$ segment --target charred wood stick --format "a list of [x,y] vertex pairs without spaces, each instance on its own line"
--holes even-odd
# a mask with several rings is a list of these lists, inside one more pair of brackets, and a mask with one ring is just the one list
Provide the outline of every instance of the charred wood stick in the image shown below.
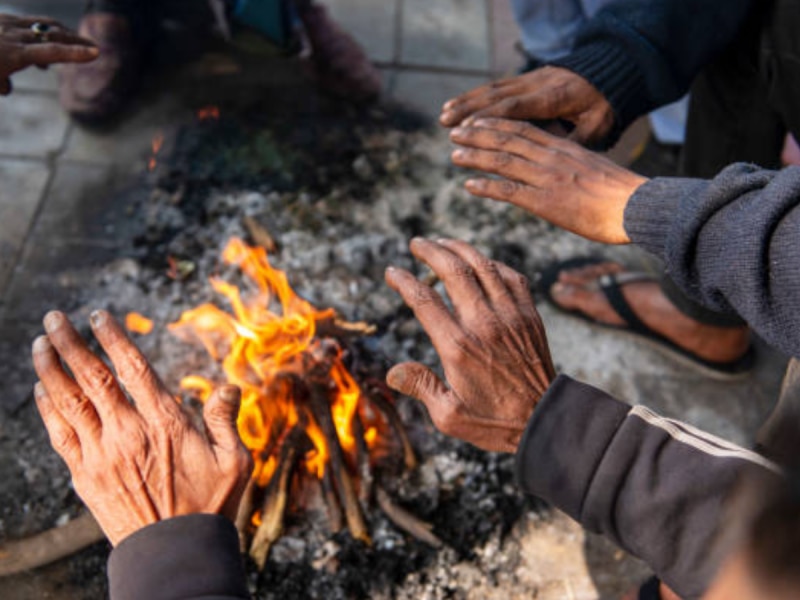
[[278,248],[275,240],[268,230],[260,223],[251,217],[245,216],[242,221],[252,240],[256,245],[264,248],[268,254],[272,254],[276,252]]
[[323,494],[327,508],[330,527],[332,533],[338,533],[343,527],[343,519],[341,507],[334,486],[331,473],[331,469],[326,469],[321,482]]
[[369,399],[387,419],[390,426],[401,443],[405,465],[408,470],[415,470],[418,465],[418,461],[405,429],[405,427],[393,402],[383,396],[380,390],[369,395]]
[[309,410],[319,426],[324,436],[328,446],[329,460],[327,468],[331,469],[333,478],[348,527],[353,538],[361,540],[369,545],[371,541],[362,511],[356,495],[354,484],[347,469],[331,413],[327,390],[324,386],[315,384],[310,387],[310,393],[308,399]]
[[6,576],[15,574],[42,566],[71,555],[103,539],[105,535],[91,513],[86,513],[69,522],[63,526],[51,529],[27,538],[11,541],[0,546],[0,576]]
[[248,532],[254,509],[255,481],[251,478],[246,487],[241,500],[237,513],[235,524],[238,532],[240,545],[240,552],[245,553],[248,547]]
[[356,447],[356,467],[359,477],[359,499],[362,505],[366,509],[369,505],[372,493],[373,477],[370,462],[369,450],[364,437],[365,432],[363,424],[357,412],[355,413],[351,425]]
[[261,515],[261,522],[256,531],[250,549],[250,554],[260,571],[264,567],[272,545],[279,539],[283,531],[283,523],[285,511],[288,501],[289,484],[298,452],[300,442],[305,434],[300,427],[295,426],[285,439],[281,448],[278,465],[267,488]]
[[418,518],[399,506],[393,503],[388,493],[381,486],[376,486],[375,491],[376,501],[383,512],[396,526],[405,531],[417,539],[426,543],[435,548],[441,548],[443,544],[436,535],[432,533],[432,526]]

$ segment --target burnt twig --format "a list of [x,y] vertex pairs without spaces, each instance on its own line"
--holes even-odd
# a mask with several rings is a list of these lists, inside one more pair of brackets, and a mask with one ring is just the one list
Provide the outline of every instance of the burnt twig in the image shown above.
[[436,535],[432,534],[432,526],[416,517],[404,509],[398,506],[392,502],[387,492],[381,486],[376,486],[375,491],[376,499],[381,509],[385,514],[396,526],[410,534],[417,539],[426,543],[435,548],[441,548],[443,544]]

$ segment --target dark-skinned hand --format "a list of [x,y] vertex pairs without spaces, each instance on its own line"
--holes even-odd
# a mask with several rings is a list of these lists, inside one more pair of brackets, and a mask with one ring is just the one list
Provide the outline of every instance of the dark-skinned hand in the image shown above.
[[404,363],[394,366],[387,375],[387,384],[399,392],[418,399],[425,404],[436,427],[444,433],[462,439],[488,451],[515,452],[525,428],[537,404],[555,376],[543,325],[531,298],[525,278],[505,265],[490,260],[465,243],[452,240],[430,241],[419,238],[412,240],[410,247],[415,257],[429,266],[444,284],[453,309],[447,307],[442,297],[407,271],[391,267],[386,271],[386,281],[412,310],[431,340],[441,360],[446,380],[442,381],[431,369],[419,363]]
[[[55,63],[78,62],[90,62],[99,56],[99,50],[92,41],[81,37],[55,20],[44,17],[21,17],[0,13],[0,95],[8,95],[12,90],[10,75],[33,65],[44,68]],[[42,34],[37,34],[32,28],[38,22],[48,30]]]
[[617,165],[608,159],[573,142],[549,134],[527,123],[500,119],[478,119],[469,126],[462,126],[451,131],[451,140],[462,147],[452,153],[453,164],[501,177],[497,178],[482,177],[467,180],[465,188],[474,195],[515,204],[561,228],[595,241],[611,244],[623,244],[631,242],[624,228],[624,211],[630,197],[647,179]]
[[590,145],[602,142],[611,131],[614,123],[613,109],[603,94],[584,78],[567,69],[547,66],[515,77],[494,82],[477,88],[444,103],[439,122],[446,127],[456,127],[466,120],[487,117],[541,121],[557,120],[570,122],[575,126],[568,138],[583,144]]
[[91,315],[92,331],[115,368],[116,374],[92,352],[64,314],[52,311],[44,319],[46,334],[33,343],[33,362],[40,381],[35,388],[35,399],[54,448],[65,461],[71,473],[75,489],[91,511],[114,546],[139,529],[163,519],[196,513],[222,514],[234,520],[241,496],[251,474],[252,458],[240,440],[236,425],[240,397],[238,387],[228,386],[218,388],[203,407],[204,433],[197,429],[117,322],[107,312],[97,311]]

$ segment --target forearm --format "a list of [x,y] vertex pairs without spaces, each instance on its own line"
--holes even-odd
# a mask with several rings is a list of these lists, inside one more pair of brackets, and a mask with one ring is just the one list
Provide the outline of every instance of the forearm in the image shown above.
[[664,260],[667,272],[688,295],[713,310],[737,313],[771,344],[793,356],[800,356],[800,315],[797,311],[797,299],[800,293],[800,168],[790,168],[779,171],[766,171],[751,165],[739,164],[730,166],[711,181],[673,178],[657,178],[641,186],[630,199],[625,211],[625,228],[631,240]]
[[690,3],[682,0],[620,0],[604,8],[581,29],[572,54],[551,63],[569,69],[584,77],[605,95],[614,109],[616,120],[613,137],[625,129],[636,118],[677,99],[687,92],[695,76],[718,54],[732,43],[750,11],[752,0],[698,0]]
[[235,527],[229,520],[217,515],[198,514],[161,521],[138,531],[121,542],[111,553],[108,567],[111,600],[140,600],[144,598],[159,598],[173,600],[205,599],[210,600],[239,600],[249,598]]
[[704,592],[719,565],[719,557],[712,552],[725,502],[735,483],[744,471],[751,468],[767,471],[775,469],[772,464],[752,453],[679,423],[661,418],[642,407],[632,408],[591,387],[560,376],[537,407],[520,445],[517,458],[518,480],[525,491],[543,498],[566,512],[590,530],[604,534],[630,552],[646,561],[654,571],[684,598],[697,598]]

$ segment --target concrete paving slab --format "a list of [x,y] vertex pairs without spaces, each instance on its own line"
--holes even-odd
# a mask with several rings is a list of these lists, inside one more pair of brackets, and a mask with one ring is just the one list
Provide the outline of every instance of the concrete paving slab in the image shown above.
[[35,68],[28,68],[13,75],[11,79],[15,92],[25,92],[29,91],[38,92],[57,93],[58,89],[58,67],[52,67],[46,70]]
[[0,180],[2,184],[0,191],[0,296],[4,292],[18,256],[42,198],[50,174],[48,168],[43,162],[7,159],[0,161]]
[[487,71],[491,68],[489,44],[489,16],[485,0],[404,0],[402,7],[401,63],[405,64],[430,66],[481,71]]
[[94,129],[76,125],[71,129],[61,158],[66,161],[107,165],[127,165],[134,170],[142,170],[152,153],[152,142],[156,136],[193,117],[189,109],[180,106],[176,99],[166,96],[140,107],[111,129]]
[[435,73],[407,70],[402,70],[395,73],[391,96],[395,99],[417,109],[434,120],[438,119],[443,103],[447,100],[486,82],[486,78],[482,77],[445,73]]
[[68,118],[61,109],[55,96],[18,92],[0,100],[0,155],[43,158],[59,150],[62,145],[69,126]]
[[519,30],[510,7],[510,0],[489,0],[491,15],[492,71],[498,74],[507,75],[514,74],[523,64],[524,60],[520,53],[516,50],[515,45],[519,38]]
[[324,0],[324,4],[329,8],[332,16],[363,46],[371,60],[379,62],[391,62],[395,57],[395,45],[398,4],[398,0],[382,0],[378,2],[374,0]]
[[114,244],[119,238],[118,226],[124,225],[131,208],[120,191],[123,185],[136,186],[136,179],[131,181],[117,170],[99,165],[61,163],[57,167],[50,190],[32,232],[32,244],[46,239],[48,243],[56,241],[78,241],[85,240],[89,243]]

